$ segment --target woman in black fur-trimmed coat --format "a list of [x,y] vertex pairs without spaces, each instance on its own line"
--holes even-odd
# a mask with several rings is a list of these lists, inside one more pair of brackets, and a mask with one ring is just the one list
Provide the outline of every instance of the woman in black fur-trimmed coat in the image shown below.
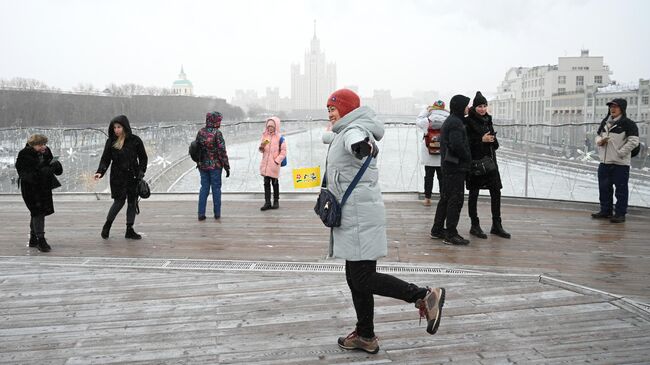
[[473,103],[465,120],[472,160],[479,160],[486,156],[490,157],[496,166],[496,170],[485,175],[475,176],[470,173],[465,184],[469,192],[468,201],[468,210],[471,221],[470,234],[479,238],[487,238],[486,234],[481,230],[477,209],[479,190],[484,189],[489,189],[491,199],[492,227],[490,232],[504,238],[511,238],[510,234],[503,229],[501,221],[501,193],[502,185],[495,152],[500,147],[493,127],[492,118],[487,112],[487,99],[478,91],[473,99]]
[[61,186],[55,175],[62,175],[62,166],[59,161],[55,160],[50,150],[47,146],[48,138],[40,134],[35,134],[29,137],[27,144],[18,154],[15,165],[19,176],[19,182],[23,199],[31,214],[29,247],[35,247],[42,252],[49,252],[51,248],[45,238],[45,217],[54,213],[52,190]]

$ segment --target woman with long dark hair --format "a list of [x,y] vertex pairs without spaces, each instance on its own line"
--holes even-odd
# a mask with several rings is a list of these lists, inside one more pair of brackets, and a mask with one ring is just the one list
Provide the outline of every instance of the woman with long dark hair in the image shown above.
[[466,185],[469,192],[468,203],[468,210],[471,221],[470,234],[479,238],[486,239],[487,235],[481,230],[477,209],[479,190],[484,189],[489,190],[491,201],[492,225],[490,233],[506,238],[511,238],[510,233],[506,232],[502,226],[501,217],[501,193],[502,185],[495,152],[499,147],[492,121],[492,117],[488,113],[487,100],[478,90],[466,119],[466,127],[473,161],[482,159],[487,156],[491,159],[496,167],[495,170],[482,175],[468,174]]
[[111,196],[114,202],[109,211],[101,233],[102,239],[108,239],[112,223],[123,206],[127,201],[126,226],[125,239],[142,239],[141,235],[135,232],[133,228],[136,213],[137,193],[137,185],[139,180],[143,178],[146,171],[148,158],[142,140],[132,132],[128,118],[124,114],[111,119],[108,131],[108,136],[97,172],[94,176],[95,180],[101,179],[111,166],[110,178]]

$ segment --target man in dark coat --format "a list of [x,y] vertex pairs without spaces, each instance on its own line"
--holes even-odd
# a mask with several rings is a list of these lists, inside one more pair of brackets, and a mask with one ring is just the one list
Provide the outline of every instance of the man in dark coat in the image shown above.
[[35,247],[42,252],[49,252],[51,248],[45,238],[45,217],[54,213],[52,190],[61,186],[55,175],[62,175],[62,167],[59,161],[55,160],[50,150],[46,145],[48,140],[45,135],[35,134],[29,137],[27,144],[18,154],[15,166],[19,175],[19,182],[23,199],[31,214],[30,227],[30,236],[29,247]]
[[470,99],[463,95],[455,95],[450,102],[450,115],[443,124],[441,130],[441,138],[442,186],[440,197],[437,207],[433,226],[431,230],[431,237],[437,239],[442,238],[444,244],[465,245],[470,242],[458,234],[457,226],[464,199],[464,185],[467,173],[470,167],[471,157],[466,129],[463,120],[467,110]]
[[135,232],[133,228],[136,213],[137,193],[137,185],[139,180],[143,178],[146,171],[148,160],[142,139],[132,133],[128,117],[121,115],[116,117],[110,122],[108,131],[109,137],[106,142],[99,166],[95,175],[96,180],[101,179],[111,166],[110,178],[111,196],[114,200],[101,233],[102,238],[107,239],[113,222],[117,215],[128,200],[126,223],[127,227],[125,238],[132,239],[141,239],[141,235]]

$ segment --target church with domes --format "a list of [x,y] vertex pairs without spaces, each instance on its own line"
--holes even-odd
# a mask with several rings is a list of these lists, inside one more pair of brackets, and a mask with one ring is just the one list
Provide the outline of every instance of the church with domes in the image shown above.
[[178,79],[174,81],[171,88],[173,96],[174,95],[193,96],[193,85],[191,81],[187,79],[187,77],[184,71],[183,66],[181,66],[180,75],[179,73]]

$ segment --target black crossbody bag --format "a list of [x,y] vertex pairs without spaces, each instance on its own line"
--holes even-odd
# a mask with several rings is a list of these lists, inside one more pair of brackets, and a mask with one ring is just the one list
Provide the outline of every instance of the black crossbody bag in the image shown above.
[[327,174],[326,172],[321,186],[321,190],[314,208],[315,213],[319,216],[321,220],[326,227],[339,227],[341,224],[341,214],[343,206],[349,197],[352,191],[356,186],[369,165],[372,158],[372,156],[368,156],[366,160],[343,195],[340,205],[332,192],[327,189]]

